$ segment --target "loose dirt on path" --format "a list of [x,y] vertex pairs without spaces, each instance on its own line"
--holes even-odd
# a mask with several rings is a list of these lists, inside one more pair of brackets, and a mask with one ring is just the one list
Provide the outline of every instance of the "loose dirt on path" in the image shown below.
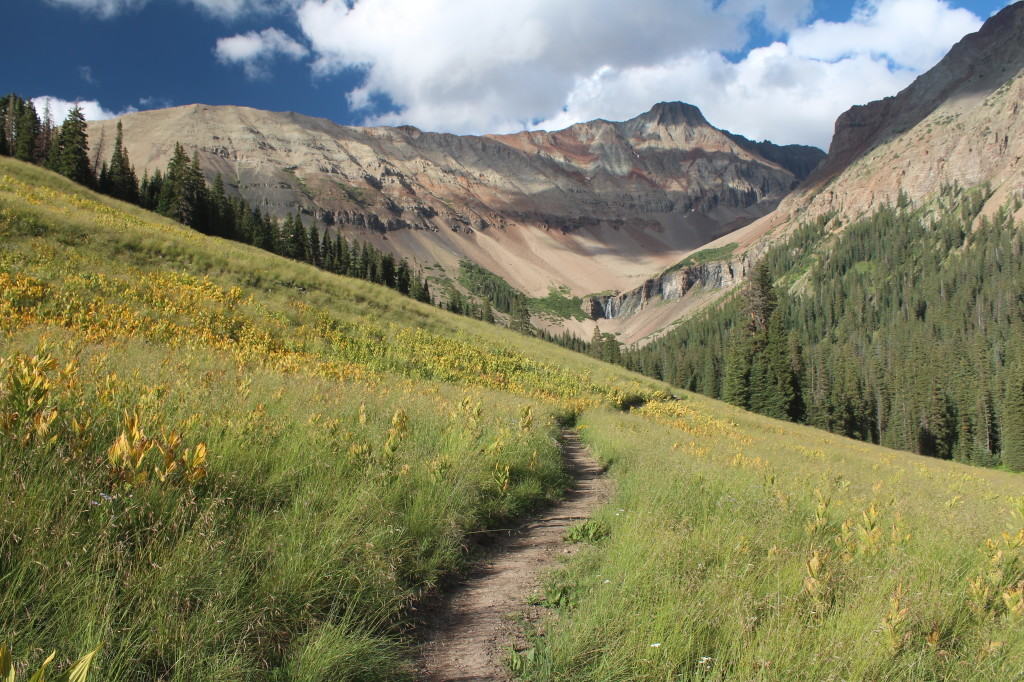
[[587,519],[608,496],[609,482],[574,429],[563,429],[560,440],[567,471],[576,482],[562,501],[497,540],[484,557],[474,565],[463,582],[454,589],[441,607],[431,614],[424,626],[417,679],[434,682],[510,680],[509,674],[503,662],[507,646],[518,635],[513,617],[526,611],[526,600],[539,586],[543,573],[554,566],[557,557],[573,553],[574,547],[562,539],[572,525]]

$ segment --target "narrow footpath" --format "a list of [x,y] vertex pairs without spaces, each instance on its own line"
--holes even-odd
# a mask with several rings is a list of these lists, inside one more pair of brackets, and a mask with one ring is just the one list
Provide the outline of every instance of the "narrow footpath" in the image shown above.
[[540,580],[544,573],[555,565],[557,557],[571,554],[575,547],[562,540],[569,527],[590,517],[593,511],[608,497],[609,482],[574,429],[563,429],[560,441],[567,471],[576,482],[562,501],[517,529],[499,538],[489,552],[471,569],[463,583],[454,589],[442,607],[432,614],[425,625],[417,679],[435,682],[501,681],[510,679],[503,661],[507,646],[517,635],[514,616],[526,612],[526,599],[540,587]]

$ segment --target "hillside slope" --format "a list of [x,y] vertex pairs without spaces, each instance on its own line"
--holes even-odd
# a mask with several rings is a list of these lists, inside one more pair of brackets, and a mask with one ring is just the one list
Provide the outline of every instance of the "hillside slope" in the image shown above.
[[[786,168],[792,156],[801,171],[818,151],[740,144],[708,123],[695,107],[676,102],[660,104],[627,122],[590,121],[558,132],[527,132],[510,135],[462,136],[424,132],[411,127],[364,128],[340,126],[322,119],[236,107],[187,106],[122,116],[126,147],[140,174],[164,168],[177,141],[198,154],[207,177],[222,173],[228,190],[277,217],[300,212],[326,229],[341,230],[428,268],[438,262],[454,279],[460,260],[469,258],[531,296],[545,296],[551,286],[565,286],[578,295],[633,286],[648,273],[662,269],[700,245],[767,213],[800,179]],[[89,132],[93,159],[106,159],[113,151],[115,121],[91,122]]]
[[[953,184],[968,188],[987,183],[993,191],[980,215],[991,216],[1005,203],[1024,196],[1024,3],[1016,2],[991,17],[978,32],[963,37],[940,62],[897,95],[850,109],[837,119],[835,132],[827,157],[772,213],[703,246],[708,252],[731,246],[730,257],[700,270],[675,270],[667,277],[655,277],[622,296],[655,304],[666,302],[675,314],[666,316],[666,323],[700,310],[744,278],[751,267],[772,243],[786,238],[801,225],[826,214],[849,219],[862,217],[903,197],[918,204],[935,197],[942,188]],[[614,319],[601,328],[617,329],[621,324]],[[650,338],[635,334],[630,340],[649,342]],[[622,322],[630,330],[637,328],[636,322]],[[643,291],[656,292],[645,298]]]
[[65,663],[102,642],[94,677],[105,680],[398,680],[410,677],[409,608],[461,565],[476,531],[500,527],[560,492],[565,482],[553,436],[558,421],[583,415],[582,434],[610,468],[619,492],[599,520],[577,534],[595,541],[538,600],[560,611],[533,652],[511,659],[534,679],[663,679],[711,673],[724,679],[824,677],[832,670],[850,679],[1004,679],[1023,665],[1024,563],[1018,476],[911,456],[750,414],[696,395],[670,400],[664,385],[529,338],[421,305],[381,287],[329,274],[238,244],[205,237],[152,214],[93,194],[39,168],[0,158],[0,502],[0,630],[29,665],[54,648]]

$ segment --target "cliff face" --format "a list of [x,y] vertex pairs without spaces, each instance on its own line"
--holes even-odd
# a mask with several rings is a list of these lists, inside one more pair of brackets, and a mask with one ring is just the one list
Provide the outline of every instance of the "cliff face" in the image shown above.
[[[786,197],[772,213],[706,246],[712,248],[731,241],[739,245],[731,261],[713,264],[695,274],[681,271],[657,278],[611,299],[595,301],[590,310],[605,317],[635,313],[652,303],[684,297],[701,283],[705,289],[720,287],[722,291],[742,281],[747,265],[802,222],[830,212],[850,220],[899,199],[901,194],[914,203],[936,195],[943,185],[955,183],[968,187],[989,183],[994,192],[985,211],[994,211],[1012,198],[1024,198],[1024,2],[1017,2],[991,17],[978,32],[963,37],[938,64],[895,96],[852,108],[838,118],[828,155],[793,193]],[[709,295],[686,311],[690,314],[717,298]],[[717,271],[733,275],[719,277]]]
[[970,186],[988,182],[998,190],[996,200],[1001,203],[1008,192],[1019,191],[1024,183],[1024,3],[1018,1],[990,18],[979,31],[965,37],[935,66],[897,95],[848,110],[838,118],[827,158],[780,210],[814,215],[832,210],[853,217],[888,202],[894,202],[902,191],[912,202],[928,197],[950,182]]
[[[769,212],[799,179],[789,170],[710,125],[696,108],[679,102],[658,104],[645,114],[624,122],[592,121],[555,132],[527,132],[510,135],[461,136],[423,132],[412,127],[366,128],[340,126],[321,119],[235,107],[187,106],[122,116],[125,144],[138,173],[164,168],[177,141],[197,154],[208,178],[220,173],[228,190],[277,217],[301,212],[306,221],[364,238],[426,267],[438,263],[452,274],[463,257],[481,264],[529,293],[544,295],[550,285],[566,285],[577,294],[636,286],[650,273],[664,269],[701,245]],[[115,120],[89,124],[94,160],[110,157]]]
[[585,297],[583,304],[584,311],[592,320],[617,319],[634,315],[654,300],[670,301],[680,299],[697,286],[707,289],[726,289],[741,281],[746,273],[748,262],[744,257],[740,259],[720,261],[684,266],[645,281],[642,285],[626,292],[610,295],[600,295]]

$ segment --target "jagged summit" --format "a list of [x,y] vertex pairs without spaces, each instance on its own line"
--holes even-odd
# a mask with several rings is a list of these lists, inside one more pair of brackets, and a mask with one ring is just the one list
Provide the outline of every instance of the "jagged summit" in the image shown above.
[[703,115],[699,108],[694,105],[678,101],[661,102],[654,105],[650,110],[634,119],[648,121],[661,126],[676,126],[685,125],[693,127],[706,126],[711,126]]

